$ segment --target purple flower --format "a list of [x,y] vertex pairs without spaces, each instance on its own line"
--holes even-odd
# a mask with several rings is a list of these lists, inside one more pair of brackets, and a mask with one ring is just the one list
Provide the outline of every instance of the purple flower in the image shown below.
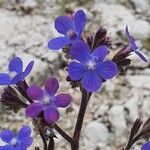
[[0,85],[7,85],[16,84],[25,79],[25,77],[29,75],[32,69],[34,62],[35,61],[31,61],[27,66],[23,72],[23,64],[22,60],[18,57],[15,57],[11,59],[9,63],[8,72],[9,73],[0,73]]
[[7,144],[3,146],[0,146],[0,150],[26,150],[32,143],[33,141],[31,136],[30,138],[31,132],[31,128],[28,126],[23,126],[18,133],[18,134],[17,136],[14,132],[7,129],[1,132],[0,135],[1,140]]
[[44,90],[39,87],[35,85],[31,86],[27,89],[27,93],[30,98],[35,102],[31,104],[26,108],[26,116],[33,118],[39,117],[38,116],[43,110],[44,112],[44,116],[45,120],[49,123],[53,123],[57,121],[59,118],[59,113],[57,109],[58,107],[62,107],[62,108],[66,107],[70,104],[71,100],[72,99],[70,95],[66,94],[60,94],[55,96],[55,94],[57,91],[59,87],[59,84],[57,79],[53,77],[51,77],[47,79],[45,83],[45,90]]
[[146,143],[142,146],[141,150],[150,150],[150,141]]
[[72,48],[70,52],[72,56],[76,61],[71,62],[68,66],[68,71],[69,75],[72,80],[81,80],[81,83],[84,88],[88,91],[90,92],[94,92],[98,90],[101,87],[103,78],[104,79],[110,79],[116,75],[117,73],[117,68],[116,64],[112,61],[104,61],[104,59],[108,53],[108,50],[106,46],[104,45],[97,47],[90,55],[90,51],[88,45],[81,41],[78,41],[72,45]]
[[142,53],[138,48],[136,44],[136,41],[134,37],[130,35],[128,28],[128,26],[126,26],[125,30],[128,40],[128,44],[130,45],[128,45],[130,49],[136,53],[144,62],[148,62],[148,61],[145,57],[143,53],[142,55]]
[[48,45],[49,49],[56,50],[58,50],[69,44],[71,44],[80,39],[82,33],[86,23],[86,15],[83,10],[78,10],[72,17],[66,16],[60,16],[56,18],[55,23],[55,27],[58,32],[64,35],[63,37],[58,37],[53,39],[49,41]]

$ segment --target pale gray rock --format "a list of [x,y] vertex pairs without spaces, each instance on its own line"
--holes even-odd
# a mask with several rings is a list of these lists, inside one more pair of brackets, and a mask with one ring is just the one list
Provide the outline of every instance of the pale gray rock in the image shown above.
[[131,10],[127,9],[125,6],[117,4],[112,4],[110,5],[102,3],[98,3],[94,5],[92,9],[98,11],[99,14],[100,12],[100,16],[102,24],[108,28],[111,35],[112,36],[115,38],[118,35],[116,34],[118,31],[122,31],[124,30],[126,25],[128,25],[132,34],[133,32],[137,38],[142,39],[147,39],[150,35],[150,26],[148,22],[144,20],[142,20],[136,19],[136,18],[133,14]]
[[150,15],[150,11],[149,7],[150,5],[150,1],[148,0],[131,0],[131,1],[135,7],[136,11],[140,12],[141,13],[145,13]]
[[84,131],[85,139],[84,138],[86,147],[93,149],[99,144],[97,143],[101,143],[103,146],[103,144],[105,145],[107,143],[108,137],[109,132],[108,131],[107,127],[102,123],[100,123],[96,121],[93,121],[89,123],[86,127]]
[[150,25],[147,21],[139,19],[135,19],[132,23],[132,21],[128,23],[129,22],[125,23],[129,25],[131,34],[135,36],[137,39],[142,39],[140,40],[146,39],[150,37]]
[[149,98],[147,98],[145,99],[144,97],[142,107],[142,112],[144,117],[147,118],[150,116],[150,103]]
[[23,4],[22,5],[25,9],[32,8],[36,8],[38,6],[38,2],[37,4],[36,0],[25,0]]
[[139,115],[138,111],[139,111],[138,107],[138,103],[139,97],[137,93],[137,91],[133,92],[135,93],[133,97],[125,103],[124,107],[125,105],[125,109],[126,107],[129,111],[129,115],[128,119],[132,122],[134,122],[138,117],[139,119]]
[[5,39],[9,39],[13,34],[15,30],[16,23],[16,19],[14,15],[9,12],[4,10],[5,9],[1,9],[0,12],[0,19],[1,17],[0,22],[0,41]]
[[113,127],[115,132],[116,136],[118,136],[122,135],[125,131],[127,126],[126,123],[124,114],[124,110],[123,106],[119,105],[115,105],[117,106],[114,106],[110,109],[109,114],[109,120]]
[[128,80],[132,87],[141,88],[149,88],[150,79],[149,75],[129,75],[127,76],[127,80]]

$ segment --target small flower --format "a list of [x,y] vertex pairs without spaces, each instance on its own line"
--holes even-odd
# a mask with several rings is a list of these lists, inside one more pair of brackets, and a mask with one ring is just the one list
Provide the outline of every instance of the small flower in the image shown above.
[[81,80],[81,83],[84,88],[88,91],[90,92],[94,92],[98,90],[101,86],[102,85],[102,81],[106,79],[110,79],[114,77],[117,73],[117,68],[116,64],[112,61],[104,61],[104,59],[108,53],[108,50],[106,46],[104,45],[97,47],[90,55],[90,51],[88,45],[81,41],[78,41],[72,45],[72,48],[70,52],[72,56],[76,61],[71,62],[68,66],[68,73],[71,79],[76,81]]
[[55,23],[55,27],[58,32],[64,35],[63,37],[58,37],[53,39],[49,41],[48,45],[49,49],[56,50],[60,49],[69,44],[71,44],[80,39],[82,33],[86,23],[86,15],[83,10],[79,10],[74,14],[75,15],[71,17],[67,16],[60,16],[56,18]]
[[144,55],[143,53],[142,55],[142,53],[138,48],[136,44],[136,41],[134,37],[130,35],[128,28],[128,26],[126,26],[125,30],[128,40],[128,44],[130,45],[128,45],[131,50],[132,51],[136,53],[144,62],[148,62],[148,61]]
[[150,141],[149,141],[143,145],[141,150],[150,150]]
[[35,85],[31,86],[27,89],[27,93],[28,95],[34,102],[27,107],[26,110],[26,116],[33,118],[39,117],[38,116],[43,110],[44,112],[44,116],[45,120],[49,123],[53,123],[57,121],[59,118],[59,113],[57,109],[58,107],[62,107],[62,108],[66,107],[70,104],[71,100],[72,99],[70,95],[66,94],[60,94],[55,96],[55,94],[57,91],[59,87],[59,84],[57,79],[53,77],[51,77],[47,79],[45,83],[45,90],[44,90],[39,87]]
[[11,59],[9,63],[8,72],[9,73],[0,73],[0,85],[7,85],[16,84],[24,80],[26,76],[28,76],[30,73],[32,69],[34,62],[35,61],[31,61],[27,66],[23,72],[23,64],[22,60],[18,57],[15,57]]
[[26,150],[31,145],[33,141],[32,137],[30,137],[31,133],[31,128],[28,126],[23,126],[18,133],[18,134],[17,136],[14,132],[7,129],[1,132],[0,135],[1,140],[7,144],[3,146],[0,146],[0,150]]

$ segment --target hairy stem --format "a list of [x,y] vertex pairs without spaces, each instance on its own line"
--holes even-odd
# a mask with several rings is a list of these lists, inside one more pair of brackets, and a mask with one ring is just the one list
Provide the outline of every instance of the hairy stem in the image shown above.
[[70,143],[72,143],[72,138],[64,131],[56,124],[54,124],[54,127],[57,132],[63,137]]
[[143,134],[144,133],[140,133],[136,136],[135,136],[133,140],[127,144],[126,148],[123,150],[130,150],[135,143],[136,142],[140,139]]
[[71,144],[71,149],[74,150],[79,150],[79,143],[81,131],[83,123],[83,121],[85,114],[89,99],[91,95],[91,93],[89,93],[85,90],[83,88],[82,92],[82,96],[80,108],[78,115],[77,120],[75,127],[74,134],[73,133],[73,137],[72,141],[73,140]]
[[48,149],[49,150],[54,150],[54,146],[55,144],[54,139],[55,138],[51,137],[49,142]]

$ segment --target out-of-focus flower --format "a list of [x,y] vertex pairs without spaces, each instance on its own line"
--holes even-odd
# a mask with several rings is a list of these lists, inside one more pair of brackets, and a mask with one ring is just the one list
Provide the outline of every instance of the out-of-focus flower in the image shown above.
[[142,150],[150,150],[150,141],[144,144],[143,145],[141,149]]
[[27,66],[23,72],[23,64],[22,60],[18,57],[15,57],[11,59],[9,63],[8,71],[10,72],[6,73],[0,73],[0,85],[7,85],[16,84],[24,80],[26,76],[28,76],[30,73],[33,67],[34,61],[31,61]]
[[144,55],[145,54],[141,54],[143,53],[139,50],[137,44],[136,46],[136,41],[134,37],[131,35],[130,34],[128,28],[128,26],[126,26],[125,30],[128,40],[128,45],[131,50],[132,51],[136,53],[144,62],[148,62],[148,61]]
[[0,146],[0,150],[25,150],[32,144],[33,140],[31,136],[30,137],[31,133],[31,128],[28,126],[23,126],[20,130],[17,135],[12,131],[7,129],[1,132],[0,135],[1,140],[7,144],[3,146]]
[[83,10],[78,10],[74,15],[70,16],[60,16],[56,18],[55,23],[55,27],[58,32],[64,35],[63,37],[58,37],[53,39],[49,41],[48,46],[48,48],[54,50],[58,50],[69,44],[71,44],[78,40],[80,40],[81,36],[82,33],[86,23],[86,15]]
[[57,109],[58,107],[62,107],[62,108],[66,107],[70,104],[71,100],[72,99],[70,95],[66,94],[60,94],[55,96],[56,93],[59,87],[59,84],[57,79],[53,77],[50,77],[46,80],[45,85],[45,90],[44,90],[39,87],[35,85],[31,86],[27,89],[27,93],[28,95],[34,102],[27,107],[26,110],[26,116],[33,118],[39,117],[38,116],[43,110],[44,112],[44,116],[45,120],[49,123],[53,123],[57,121],[59,118],[59,113]]
[[68,66],[68,73],[71,79],[74,80],[81,80],[81,83],[84,88],[88,91],[90,92],[94,92],[98,90],[101,87],[103,79],[104,80],[110,79],[112,78],[117,74],[118,70],[116,64],[112,61],[104,60],[106,56],[108,53],[108,49],[105,45],[98,47],[90,54],[90,50],[87,44],[81,41],[78,41],[72,45],[72,48],[70,52],[72,56],[76,61],[71,62]]

